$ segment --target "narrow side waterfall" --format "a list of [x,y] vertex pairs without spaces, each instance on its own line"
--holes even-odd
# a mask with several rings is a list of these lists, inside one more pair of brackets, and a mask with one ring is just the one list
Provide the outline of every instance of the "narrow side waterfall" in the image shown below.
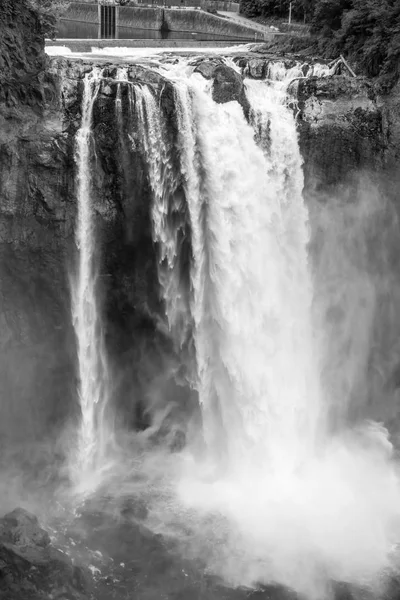
[[76,242],[79,254],[77,274],[72,283],[72,313],[77,342],[79,377],[79,396],[81,411],[81,419],[78,432],[77,447],[72,460],[72,477],[76,483],[82,483],[102,466],[105,447],[109,440],[106,432],[105,413],[109,391],[109,376],[97,295],[98,271],[91,178],[92,168],[91,162],[92,150],[92,121],[93,107],[99,90],[101,73],[99,69],[94,70],[85,76],[82,103],[82,117],[81,126],[76,137],[77,191],[78,211],[77,215]]
[[131,104],[136,103],[139,123],[140,139],[143,146],[149,170],[149,178],[154,198],[152,209],[153,231],[153,236],[159,247],[159,280],[163,289],[167,315],[170,328],[182,343],[186,332],[185,305],[180,282],[179,256],[180,236],[180,230],[184,225],[184,208],[182,196],[176,193],[178,183],[176,174],[174,169],[171,150],[168,146],[167,126],[161,115],[155,97],[147,86],[137,87],[129,89]]

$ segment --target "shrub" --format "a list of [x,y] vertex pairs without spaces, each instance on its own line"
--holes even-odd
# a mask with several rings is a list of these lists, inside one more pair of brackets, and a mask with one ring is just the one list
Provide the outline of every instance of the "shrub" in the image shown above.
[[51,38],[54,38],[57,21],[69,6],[69,2],[66,0],[28,0],[28,3],[32,9],[37,14],[41,32],[42,34]]

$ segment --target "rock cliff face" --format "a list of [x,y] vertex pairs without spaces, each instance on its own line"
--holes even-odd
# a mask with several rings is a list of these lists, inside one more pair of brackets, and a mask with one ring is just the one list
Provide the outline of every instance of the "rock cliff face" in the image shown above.
[[2,0],[0,14],[0,164],[0,292],[1,296],[0,407],[0,437],[9,446],[11,440],[25,440],[43,435],[50,421],[65,415],[73,379],[73,365],[67,279],[65,275],[65,264],[72,233],[70,190],[73,175],[67,135],[63,131],[57,84],[50,69],[46,70],[47,60],[44,53],[43,34],[38,17],[24,1]]
[[399,417],[400,328],[396,314],[400,290],[400,239],[398,186],[400,181],[399,161],[400,157],[400,100],[399,89],[393,91],[390,96],[381,97],[369,80],[331,77],[324,79],[303,79],[298,82],[298,97],[300,146],[304,160],[305,196],[309,205],[312,230],[311,248],[314,259],[316,297],[329,298],[321,312],[325,330],[331,332],[331,355],[325,368],[329,388],[335,390],[334,396],[352,404],[355,419],[361,415],[384,421],[392,433],[397,436]]
[[378,95],[370,81],[362,79],[352,79],[343,76],[317,79],[304,79],[299,82],[298,93],[301,124],[300,131],[302,149],[305,162],[305,174],[310,186],[312,181],[328,186],[338,183],[354,170],[393,171],[400,153],[400,142],[396,125],[400,101],[395,91],[391,97],[382,98]]

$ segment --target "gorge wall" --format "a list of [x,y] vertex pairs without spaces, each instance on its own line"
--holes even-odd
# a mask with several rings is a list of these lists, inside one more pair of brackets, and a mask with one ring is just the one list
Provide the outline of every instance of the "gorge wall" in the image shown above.
[[[48,59],[44,53],[44,36],[39,19],[23,0],[2,0],[0,49],[1,61],[0,80],[0,320],[2,327],[0,354],[0,432],[3,442],[42,439],[76,413],[76,349],[70,311],[69,274],[73,271],[75,252],[74,232],[76,211],[74,137],[80,122],[82,78],[93,65],[78,60]],[[185,377],[178,370],[179,361],[165,324],[157,273],[157,260],[151,230],[149,183],[143,158],[124,143],[116,124],[117,66],[108,65],[94,112],[94,132],[98,152],[93,181],[101,267],[101,284],[107,345],[115,382],[115,391],[126,426],[145,427],[148,419],[144,409],[154,381],[162,382],[166,398],[177,401],[185,396]],[[340,199],[350,204],[368,188],[385,200],[386,211],[369,224],[366,238],[369,254],[368,269],[377,276],[383,271],[400,282],[400,243],[395,225],[399,206],[398,198],[400,139],[400,100],[396,88],[390,96],[380,97],[370,81],[342,76],[298,80],[298,101],[292,103],[298,118],[301,151],[304,159],[305,191],[313,214],[315,207]],[[249,110],[242,77],[265,78],[271,59],[258,48],[234,55],[233,59],[242,69],[242,76],[218,58],[197,57],[197,71],[214,82],[214,100],[222,102],[238,100],[247,115]],[[394,395],[400,382],[398,372],[397,331],[384,315],[396,312],[396,296],[389,301],[385,288],[380,297],[381,317],[392,331],[384,348],[382,323],[376,324],[376,351],[387,358],[383,371],[380,363],[379,377]],[[160,109],[169,121],[171,142],[176,136],[173,90],[169,82],[149,68],[132,64],[128,77],[154,88]],[[378,243],[381,235],[392,239],[390,256]],[[283,61],[289,68],[297,59],[285,57]],[[317,227],[313,242],[317,254],[319,240]],[[129,101],[122,85],[121,105]],[[398,416],[390,410],[388,420]]]
[[44,31],[39,16],[24,2],[9,2],[5,0],[1,2],[0,21],[1,66],[0,71],[0,154],[1,223],[0,252],[2,347],[0,363],[1,383],[1,443],[9,444],[10,439],[25,440],[42,435],[51,419],[65,416],[74,393],[73,377],[73,351],[69,313],[69,295],[65,267],[72,231],[72,206],[69,195],[72,174],[68,148],[68,136],[64,133],[60,112],[59,90],[53,73],[47,69],[47,60],[44,51]]

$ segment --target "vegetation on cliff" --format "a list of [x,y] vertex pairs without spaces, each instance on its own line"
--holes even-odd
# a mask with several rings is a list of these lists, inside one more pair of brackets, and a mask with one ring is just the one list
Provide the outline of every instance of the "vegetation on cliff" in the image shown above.
[[[294,19],[305,21],[310,27],[316,49],[327,56],[334,58],[341,53],[351,58],[366,75],[373,77],[382,76],[390,82],[400,77],[400,2],[396,0],[292,0],[292,15]],[[241,12],[250,17],[276,17],[284,18],[288,16],[290,0],[241,0]]]
[[374,77],[380,75],[397,78],[400,76],[400,2],[396,0],[318,0],[315,4],[314,14],[312,24],[312,30],[320,35],[322,45],[332,54],[342,52],[353,58],[363,69],[367,75]]
[[53,38],[55,34],[57,20],[65,11],[70,3],[66,0],[27,0],[27,2],[32,9],[36,13],[42,33],[48,37]]

